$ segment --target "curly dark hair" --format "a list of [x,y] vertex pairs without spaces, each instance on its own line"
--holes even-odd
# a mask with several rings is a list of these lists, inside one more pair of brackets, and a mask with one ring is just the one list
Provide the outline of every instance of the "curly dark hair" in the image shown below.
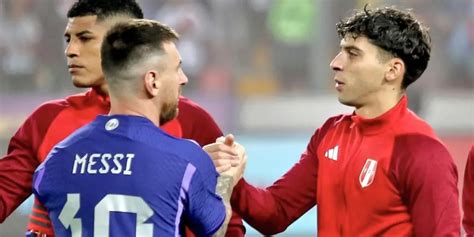
[[135,0],[79,0],[73,4],[67,13],[67,17],[69,18],[85,16],[96,15],[98,20],[101,21],[111,16],[124,15],[130,16],[131,18],[142,19],[144,18],[142,10],[138,4]]
[[406,88],[420,77],[426,68],[430,58],[431,46],[431,39],[427,28],[408,11],[402,11],[393,7],[378,8],[374,10],[369,10],[366,4],[363,10],[355,13],[354,15],[337,23],[337,31],[341,39],[350,36],[354,38],[361,36],[367,37],[370,42],[375,45],[386,51],[395,57],[402,59],[406,67],[406,71],[402,83],[402,89]]

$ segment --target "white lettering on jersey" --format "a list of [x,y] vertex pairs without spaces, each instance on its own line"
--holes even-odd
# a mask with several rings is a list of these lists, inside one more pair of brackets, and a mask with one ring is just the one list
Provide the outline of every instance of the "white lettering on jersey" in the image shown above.
[[[72,170],[72,174],[109,174],[107,173],[115,174],[132,175],[132,164],[135,154],[131,153],[124,154],[122,153],[111,154],[109,153],[94,153],[90,155],[88,154],[82,155],[76,154]],[[126,160],[124,163],[122,160]],[[121,164],[125,163],[125,165]]]
[[110,168],[110,166],[108,162],[112,157],[112,155],[108,153],[106,153],[102,155],[102,157],[101,162],[102,166],[99,170],[100,175],[101,174],[105,174],[109,172]]
[[97,163],[95,160],[96,158],[100,158],[101,154],[97,153],[92,154],[89,158],[89,161],[87,169],[87,172],[90,174],[96,174],[97,172],[97,170],[92,167]]
[[86,154],[82,157],[77,154],[76,154],[72,173],[75,174],[77,173],[77,169],[80,164],[80,173],[83,174],[85,170],[85,165],[87,162],[87,158],[88,154]]
[[119,160],[122,160],[124,157],[124,155],[119,153],[117,154],[115,154],[113,158],[113,162],[115,166],[115,167],[111,169],[111,173],[116,174],[117,174],[121,173],[122,169],[122,166]]
[[125,175],[131,175],[132,171],[131,173],[131,167],[132,159],[136,156],[133,154],[126,154],[127,158],[126,168],[124,172],[122,173]]

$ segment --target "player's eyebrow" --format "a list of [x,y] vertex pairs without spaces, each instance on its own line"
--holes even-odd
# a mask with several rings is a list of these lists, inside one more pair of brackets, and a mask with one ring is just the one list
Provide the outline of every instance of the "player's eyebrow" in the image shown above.
[[363,53],[363,50],[356,46],[352,45],[341,45],[341,48],[346,51],[356,51],[358,53]]
[[[84,31],[79,32],[75,34],[77,37],[84,36],[82,35],[88,34],[92,34],[92,32],[88,30],[84,30]],[[65,32],[64,35],[66,37],[70,37],[71,34],[69,32]]]

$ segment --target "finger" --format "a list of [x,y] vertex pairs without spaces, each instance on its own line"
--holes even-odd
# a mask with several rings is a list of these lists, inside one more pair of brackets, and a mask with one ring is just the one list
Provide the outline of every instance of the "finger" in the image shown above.
[[217,167],[216,166],[216,171],[221,174],[222,173],[227,171],[231,169],[232,166],[229,164],[225,165]]
[[204,147],[203,148],[205,151],[211,155],[211,153],[222,152],[235,156],[239,155],[238,154],[236,150],[232,147],[230,147],[227,145],[222,144],[214,143],[215,144],[207,145]]
[[225,137],[223,136],[221,136],[216,139],[216,143],[224,143],[225,139]]
[[201,148],[206,151],[207,152],[213,151],[218,149],[215,148],[219,146],[219,144],[217,143],[213,143],[206,145]]
[[234,134],[228,134],[225,138],[224,144],[230,146],[232,146],[235,140],[234,136],[232,135]]
[[229,160],[221,159],[217,160],[213,160],[214,166],[217,167],[221,167],[230,165],[232,163]]
[[236,167],[240,165],[241,162],[240,159],[236,158],[238,159],[232,159],[231,158],[230,163],[232,167]]
[[245,153],[245,147],[237,142],[234,142],[234,147],[236,150],[237,151],[243,153]]
[[210,154],[212,160],[223,160],[227,162],[236,161],[234,160],[240,161],[240,157],[237,155],[232,154],[227,152],[219,151],[215,151],[217,152],[213,152],[211,156]]

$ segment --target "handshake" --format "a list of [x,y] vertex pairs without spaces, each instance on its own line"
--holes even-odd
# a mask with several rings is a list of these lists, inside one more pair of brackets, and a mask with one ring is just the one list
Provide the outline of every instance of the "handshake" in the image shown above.
[[245,168],[247,160],[247,156],[244,147],[240,144],[236,142],[234,137],[231,133],[226,136],[217,138],[215,143],[209,144],[203,147],[203,148],[208,154],[211,158],[215,166],[218,173],[222,176],[229,176],[233,177],[233,187],[242,178]]

